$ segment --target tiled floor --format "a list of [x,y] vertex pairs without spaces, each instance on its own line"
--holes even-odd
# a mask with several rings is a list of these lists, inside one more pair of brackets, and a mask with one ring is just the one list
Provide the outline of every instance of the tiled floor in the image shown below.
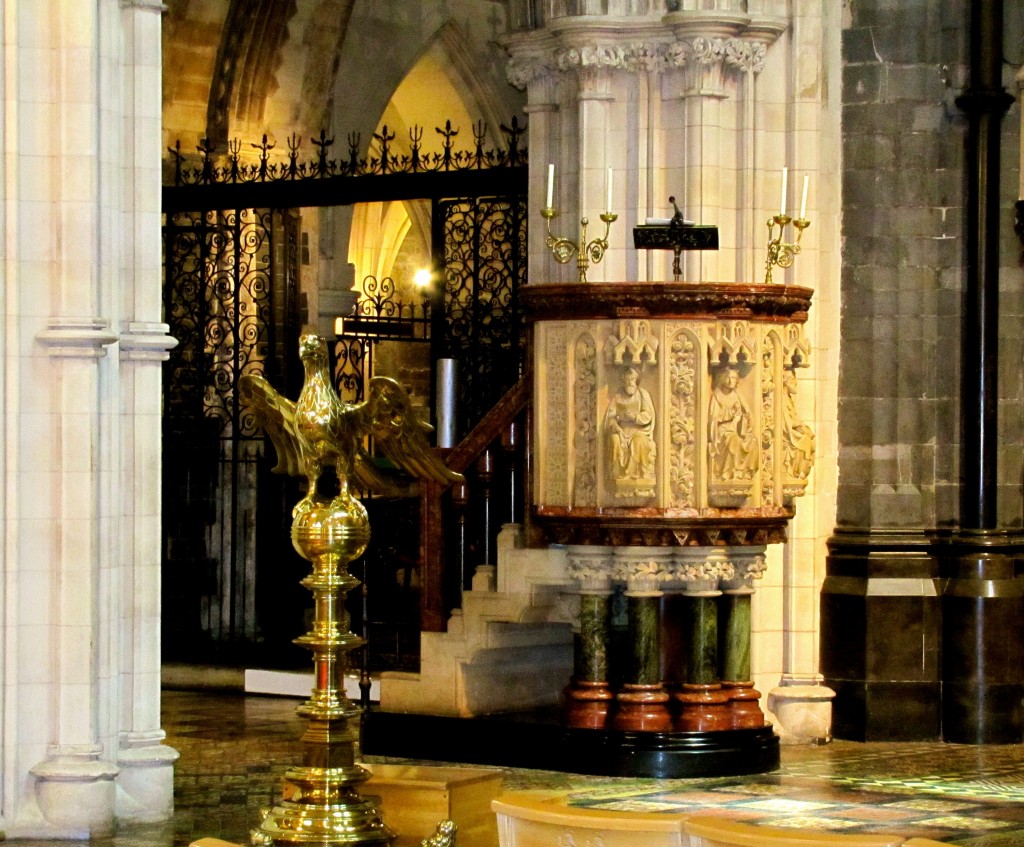
[[[890,831],[974,847],[1024,846],[1024,746],[976,747],[930,744],[863,744],[837,742],[821,747],[783,747],[783,768],[774,774],[749,777],[666,781],[588,777],[542,771],[506,770],[505,786],[509,789],[563,792],[568,805],[596,808],[683,811],[720,810],[737,820],[847,832]],[[296,700],[227,694],[168,691],[164,695],[164,722],[169,744],[181,753],[175,776],[176,815],[170,823],[127,828],[112,838],[92,842],[97,847],[177,847],[205,835],[246,843],[248,831],[260,821],[259,810],[275,801],[283,769],[298,760],[296,741],[305,724],[295,713]],[[23,842],[24,847],[53,847],[52,842]]]

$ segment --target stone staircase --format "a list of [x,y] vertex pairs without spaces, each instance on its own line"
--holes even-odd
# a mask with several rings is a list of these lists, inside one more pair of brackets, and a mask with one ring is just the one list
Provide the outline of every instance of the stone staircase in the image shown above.
[[381,711],[468,717],[507,711],[519,711],[555,705],[572,674],[573,642],[571,623],[578,598],[568,577],[565,551],[559,548],[533,549],[523,547],[521,526],[507,523],[497,539],[497,566],[479,566],[473,577],[472,590],[464,591],[462,608],[451,613],[446,632],[421,632],[421,672],[384,672],[379,683]]

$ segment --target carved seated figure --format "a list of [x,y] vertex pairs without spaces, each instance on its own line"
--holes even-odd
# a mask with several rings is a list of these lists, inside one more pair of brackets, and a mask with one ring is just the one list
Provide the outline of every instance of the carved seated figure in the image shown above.
[[758,443],[749,411],[738,391],[739,375],[735,368],[725,366],[716,374],[709,407],[708,426],[708,437],[711,484],[751,480],[758,467]]
[[656,446],[654,437],[655,407],[650,393],[639,385],[640,371],[636,366],[627,366],[622,373],[622,385],[611,399],[604,419],[604,431],[608,448],[609,475],[613,490],[618,496],[629,497],[653,496],[655,492],[655,470]]

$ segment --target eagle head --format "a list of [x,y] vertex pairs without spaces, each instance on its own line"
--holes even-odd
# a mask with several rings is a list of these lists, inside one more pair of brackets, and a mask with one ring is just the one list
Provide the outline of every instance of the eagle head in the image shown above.
[[299,351],[300,359],[305,363],[316,366],[326,366],[328,359],[326,343],[324,338],[312,333],[307,333],[300,336],[299,343]]

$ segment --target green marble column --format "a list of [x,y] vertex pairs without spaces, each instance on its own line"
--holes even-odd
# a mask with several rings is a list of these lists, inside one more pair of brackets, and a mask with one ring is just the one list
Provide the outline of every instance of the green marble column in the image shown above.
[[685,594],[689,608],[690,643],[687,679],[673,695],[680,707],[674,723],[676,730],[701,732],[731,729],[731,718],[728,707],[729,697],[719,682],[718,661],[718,600],[721,594],[717,587],[718,580],[711,578],[687,582]]
[[727,590],[719,600],[719,635],[718,648],[722,680],[733,682],[747,681],[751,679],[751,593],[732,593]]
[[691,612],[690,618],[691,626],[691,638],[689,664],[690,677],[687,681],[692,684],[707,685],[718,683],[718,621],[717,596],[696,596],[690,598]]
[[614,697],[609,684],[609,648],[613,585],[610,577],[611,549],[600,546],[574,545],[567,548],[569,571],[577,586],[579,602],[578,615],[574,623],[574,674],[562,694],[563,720],[570,727],[590,729],[605,729],[607,725]]
[[671,730],[672,720],[668,705],[670,698],[662,683],[660,647],[660,610],[661,592],[645,585],[632,588],[627,584],[626,597],[627,613],[631,645],[631,652],[627,675],[616,696],[617,708],[613,721],[613,728],[620,731],[662,732]]
[[752,558],[739,552],[732,554],[742,576],[720,582],[723,593],[718,602],[719,628],[719,665],[723,691],[728,695],[731,724],[732,729],[761,729],[764,725],[764,716],[759,706],[760,692],[753,687],[751,663],[751,611],[753,590],[752,581],[754,577],[749,566],[762,561],[756,553]]
[[580,627],[576,639],[574,659],[574,677],[577,681],[606,683],[608,676],[608,653],[611,598],[609,593],[580,593]]
[[651,595],[632,596],[627,595],[629,626],[633,639],[632,674],[628,682],[639,685],[649,685],[660,684],[660,628],[658,611],[659,597]]

